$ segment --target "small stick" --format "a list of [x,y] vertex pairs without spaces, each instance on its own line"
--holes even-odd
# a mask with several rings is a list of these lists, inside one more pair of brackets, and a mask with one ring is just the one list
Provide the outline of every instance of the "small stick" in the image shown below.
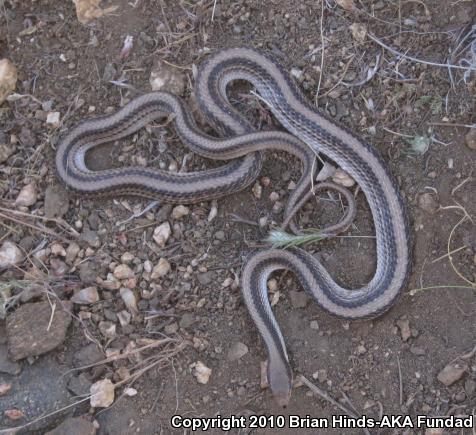
[[449,256],[450,256],[455,253],[460,251],[461,250],[465,249],[468,246],[464,245],[460,247],[455,249],[454,250],[443,255],[432,261],[432,263],[435,263]]
[[402,53],[395,49],[389,46],[384,43],[379,39],[372,34],[368,33],[369,38],[371,39],[379,45],[394,54],[404,59],[410,60],[415,62],[432,66],[447,68],[458,69],[468,71],[468,70],[472,71],[476,71],[476,68],[470,66],[464,67],[459,65],[447,64],[432,62],[424,60]]
[[399,357],[397,354],[397,362],[399,378],[399,392],[400,406],[402,406],[403,402],[403,385],[401,367]]
[[316,93],[315,99],[317,100],[320,90],[323,73],[324,61],[325,52],[324,43],[323,25],[324,9],[324,0],[321,0],[321,7],[320,24],[320,28],[321,50],[321,56],[320,71],[318,83]]
[[430,122],[427,124],[432,125],[438,126],[453,127],[472,128],[476,128],[476,124],[466,124],[456,123],[438,122]]

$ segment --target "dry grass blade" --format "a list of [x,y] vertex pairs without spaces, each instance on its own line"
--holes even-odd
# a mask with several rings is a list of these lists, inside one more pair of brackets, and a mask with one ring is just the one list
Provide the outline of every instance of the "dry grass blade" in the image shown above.
[[186,341],[167,337],[167,338],[159,340],[155,340],[151,343],[140,347],[122,354],[113,356],[102,360],[92,364],[74,368],[69,370],[61,375],[64,376],[74,371],[78,371],[105,364],[132,356],[144,351],[150,349],[163,345],[171,343],[178,343],[178,346],[183,346],[188,345]]
[[425,64],[431,66],[453,69],[457,69],[467,71],[476,71],[476,68],[472,66],[463,66],[446,63],[433,62],[417,58],[409,55],[405,53],[402,53],[395,49],[389,46],[383,42],[378,38],[372,34],[368,33],[368,37],[380,46],[403,59],[409,60],[418,63]]
[[265,241],[272,244],[273,248],[281,248],[285,249],[311,243],[318,242],[326,236],[317,230],[305,230],[302,234],[296,235],[290,234],[280,229],[276,229],[271,231],[269,235]]

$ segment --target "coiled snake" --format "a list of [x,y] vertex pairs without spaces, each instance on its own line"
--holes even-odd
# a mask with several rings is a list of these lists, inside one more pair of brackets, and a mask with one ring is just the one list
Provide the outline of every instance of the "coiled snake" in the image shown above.
[[[370,318],[381,314],[392,305],[408,279],[411,258],[409,225],[399,191],[385,164],[376,151],[349,131],[330,121],[307,102],[284,68],[270,56],[249,48],[232,48],[218,51],[201,64],[197,80],[196,95],[200,108],[212,124],[228,138],[218,139],[207,135],[198,130],[191,115],[178,98],[165,92],[153,92],[137,97],[115,114],[83,122],[72,129],[59,142],[56,158],[57,176],[73,191],[82,195],[109,195],[130,194],[172,202],[191,203],[231,194],[249,185],[258,175],[261,165],[261,150],[272,148],[291,152],[303,161],[303,174],[286,207],[285,219],[289,220],[309,190],[311,178],[314,174],[312,162],[316,153],[320,153],[336,163],[356,180],[365,195],[373,217],[376,235],[377,260],[375,274],[368,284],[357,290],[348,290],[337,284],[319,261],[301,249],[268,249],[255,252],[248,256],[241,277],[242,293],[249,312],[266,346],[268,354],[268,381],[273,394],[283,407],[289,402],[292,385],[292,373],[282,334],[273,314],[267,296],[267,281],[272,271],[288,269],[294,272],[305,290],[323,309],[334,315],[348,319]],[[205,157],[222,160],[236,159],[221,167],[203,172],[176,173],[137,167],[92,171],[85,164],[85,154],[92,147],[130,135],[153,120],[171,115],[179,137],[194,151]],[[250,82],[288,133],[274,131],[256,132],[250,124],[229,102],[226,95],[227,84],[235,80],[244,80]]]

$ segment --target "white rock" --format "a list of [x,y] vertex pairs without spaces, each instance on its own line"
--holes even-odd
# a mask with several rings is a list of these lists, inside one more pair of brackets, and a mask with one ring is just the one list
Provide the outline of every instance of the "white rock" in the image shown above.
[[137,303],[136,297],[133,291],[127,288],[124,287],[120,289],[120,294],[127,308],[135,313],[138,312]]
[[138,393],[136,389],[129,387],[124,390],[124,394],[129,397],[133,397],[137,395],[137,393]]
[[260,199],[262,195],[262,186],[257,182],[256,182],[253,187],[252,189],[253,195],[256,197],[254,198]]
[[316,177],[316,181],[324,181],[334,176],[335,172],[336,172],[337,168],[325,161],[321,169]]
[[46,122],[47,124],[52,126],[54,127],[58,127],[60,124],[60,112],[49,112],[47,115]]
[[203,362],[199,361],[198,360],[195,364],[194,370],[194,374],[198,382],[202,384],[207,384],[211,375],[212,371],[212,369],[208,368]]
[[107,338],[111,338],[111,339],[116,337],[116,326],[113,322],[109,321],[100,321],[98,325],[100,331],[103,336]]
[[181,205],[177,205],[179,206],[174,207],[172,211],[172,217],[177,220],[189,214],[189,208],[185,206]]
[[20,192],[15,201],[15,206],[23,206],[28,207],[36,203],[37,199],[37,193],[36,186],[34,183],[30,183],[23,187]]
[[152,263],[150,260],[146,260],[143,265],[144,269],[145,272],[150,273],[151,273],[153,268]]
[[208,216],[207,221],[210,222],[217,216],[218,212],[218,206],[216,201],[212,201],[212,205]]
[[119,312],[118,311],[117,315],[119,322],[121,326],[125,326],[129,324],[130,324],[131,318],[132,317],[130,313],[128,311],[124,310],[123,310]]
[[17,265],[23,261],[24,255],[20,248],[13,243],[9,241],[5,241],[0,249],[0,269],[5,268],[12,266]]
[[96,287],[91,286],[78,291],[71,297],[71,301],[74,303],[79,304],[88,304],[95,303],[99,301],[99,295]]
[[270,292],[276,292],[278,289],[278,283],[276,279],[275,278],[272,278],[267,282],[267,286]]
[[133,254],[129,252],[126,252],[122,254],[121,258],[121,262],[124,263],[128,263],[132,262],[134,258],[135,258]]
[[114,401],[114,386],[110,379],[105,379],[96,382],[90,387],[90,391],[91,395],[90,402],[91,407],[101,407],[106,408],[110,406]]
[[343,169],[338,168],[335,172],[332,178],[332,180],[336,183],[341,185],[345,187],[350,187],[354,185],[355,184],[355,180],[353,180],[348,173],[342,170]]
[[134,273],[132,269],[128,266],[124,264],[122,264],[115,267],[113,274],[116,279],[127,279],[132,278],[134,277]]
[[153,238],[156,243],[159,247],[164,247],[171,234],[171,228],[169,222],[166,221],[154,229]]
[[67,247],[66,252],[66,262],[72,264],[75,259],[80,251],[80,247],[77,243],[73,242]]
[[17,70],[14,64],[10,60],[6,59],[0,59],[0,105],[15,88],[17,80]]
[[279,199],[279,195],[278,193],[273,191],[273,192],[270,193],[269,197],[270,201],[275,202]]
[[114,12],[118,7],[118,5],[114,5],[103,9],[100,5],[101,1],[99,0],[72,0],[76,7],[76,14],[79,22],[83,24],[87,24],[91,21],[99,18],[107,14]]
[[169,261],[164,258],[160,258],[158,263],[153,269],[151,274],[151,278],[155,280],[166,275],[171,269],[171,265],[170,265]]
[[365,25],[360,23],[354,23],[348,28],[350,28],[352,35],[353,39],[360,43],[364,42],[367,35],[367,29]]
[[65,257],[66,255],[66,251],[62,245],[58,243],[53,243],[51,246],[51,253],[56,256],[60,256]]

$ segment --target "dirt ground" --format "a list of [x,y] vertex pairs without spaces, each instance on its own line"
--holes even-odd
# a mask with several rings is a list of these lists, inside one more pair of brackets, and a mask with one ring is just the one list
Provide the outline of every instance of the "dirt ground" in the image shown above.
[[[98,426],[98,434],[176,434],[191,432],[171,428],[170,416],[206,417],[237,415],[293,415],[329,418],[343,412],[302,385],[295,386],[290,404],[284,411],[276,407],[269,390],[260,388],[260,365],[267,355],[242,301],[237,280],[245,257],[282,217],[278,202],[286,204],[290,180],[298,181],[299,163],[283,153],[268,153],[257,186],[217,201],[217,216],[210,221],[211,201],[190,206],[187,215],[176,217],[170,207],[159,204],[140,217],[122,223],[151,201],[127,198],[84,200],[65,192],[53,202],[46,199],[56,185],[54,155],[58,137],[82,119],[112,112],[142,91],[150,91],[149,77],[159,61],[184,82],[183,98],[193,107],[194,69],[211,52],[223,47],[242,45],[270,50],[292,73],[311,102],[378,148],[398,181],[411,217],[414,249],[411,281],[392,310],[377,320],[351,323],[334,318],[303,298],[298,282],[289,274],[277,274],[274,295],[276,316],[285,336],[295,375],[301,374],[357,415],[474,415],[476,407],[476,356],[467,354],[476,344],[476,229],[470,218],[476,218],[476,151],[467,126],[475,123],[475,74],[463,69],[449,69],[434,64],[475,65],[468,45],[476,36],[469,33],[476,22],[476,9],[474,1],[410,0],[347,1],[221,0],[215,1],[149,0],[102,2],[104,9],[116,4],[119,8],[85,25],[79,23],[73,2],[0,0],[0,58],[8,57],[18,68],[17,98],[0,105],[0,143],[14,150],[0,165],[0,242],[11,241],[29,255],[18,266],[0,271],[0,302],[9,307],[4,317],[12,316],[22,305],[48,300],[70,300],[75,291],[96,285],[100,301],[90,305],[73,304],[70,313],[74,316],[63,343],[44,355],[22,359],[17,369],[7,370],[0,354],[0,383],[12,386],[0,399],[0,429],[22,426],[78,400],[78,390],[71,387],[73,381],[86,387],[102,378],[120,382],[124,372],[161,360],[135,380],[116,388],[116,402],[108,408],[90,408],[88,400],[21,429],[19,433],[44,433],[71,417],[84,415]],[[171,129],[154,126],[140,131],[132,139],[98,148],[87,158],[94,169],[134,164],[191,171],[218,165],[193,155],[182,166],[187,152]],[[375,249],[372,237],[341,237],[310,246],[340,283],[354,288],[369,281],[375,266]],[[138,313],[123,326],[117,314],[127,308],[117,289],[108,289],[100,284],[121,263],[128,264],[134,275],[127,283],[137,299]],[[322,226],[339,216],[340,204],[324,194],[300,214],[307,226]],[[246,87],[233,93],[234,104],[246,111],[258,128],[280,128]],[[73,372],[69,370],[166,337],[177,341],[128,358]],[[363,195],[358,194],[358,217],[346,235],[373,236],[373,227]],[[33,182],[38,196],[22,215],[9,212],[23,187]],[[463,369],[448,387],[437,378],[441,370],[455,359]],[[173,232],[164,248],[153,240],[154,228],[168,220]],[[151,280],[146,261],[155,266],[162,257],[171,264],[170,273]],[[314,429],[267,428],[252,431],[257,434],[316,433]],[[198,383],[195,373],[198,360],[212,370],[207,384]],[[67,225],[37,218],[49,213],[48,207],[59,208]],[[53,243],[69,248],[69,239],[81,249],[69,259]],[[370,429],[370,433],[425,433],[416,429]],[[0,320],[0,350],[11,346],[5,332],[6,320]],[[120,55],[127,34],[134,37],[131,52]],[[406,59],[374,41],[365,31],[392,49],[418,59]],[[60,112],[59,124],[46,122],[50,112]],[[14,421],[5,410],[18,409],[24,414]],[[104,326],[116,326],[115,336],[107,335]],[[128,398],[125,387],[135,388],[137,394]],[[196,112],[200,127],[211,131]],[[318,433],[342,433],[341,429],[328,429]],[[475,433],[468,429],[444,433]],[[33,315],[30,330],[38,328]],[[357,428],[345,433],[363,433]]]

